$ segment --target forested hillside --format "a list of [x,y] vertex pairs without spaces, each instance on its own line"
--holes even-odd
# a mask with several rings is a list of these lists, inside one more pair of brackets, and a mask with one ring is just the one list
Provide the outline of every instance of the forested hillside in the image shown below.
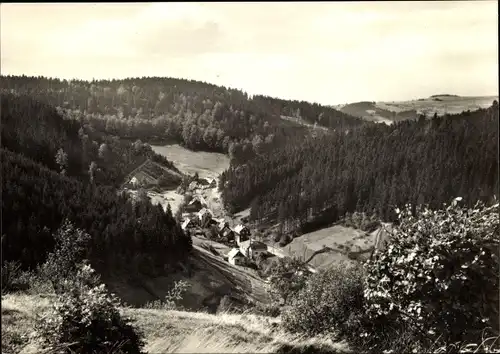
[[133,269],[143,271],[153,271],[155,267],[181,260],[191,248],[191,240],[183,232],[168,209],[165,213],[161,206],[152,206],[148,200],[133,201],[118,192],[114,186],[119,183],[126,172],[148,157],[173,169],[170,162],[152,152],[150,147],[139,142],[131,143],[97,134],[87,126],[80,126],[81,122],[65,119],[54,109],[27,96],[1,95],[2,131],[2,148],[1,152],[2,168],[2,252],[4,260],[20,260],[25,267],[33,267],[42,262],[53,245],[52,233],[67,218],[92,236],[88,257],[98,269]]
[[37,77],[15,76],[2,76],[1,90],[8,93],[27,94],[56,107],[64,108],[77,118],[86,121],[94,130],[126,138],[141,139],[146,142],[153,139],[170,140],[182,144],[191,149],[228,153],[238,161],[242,162],[261,153],[275,148],[290,139],[305,136],[308,130],[303,127],[285,122],[279,117],[284,116],[299,117],[308,122],[315,123],[329,128],[342,130],[363,124],[363,120],[348,115],[332,108],[306,102],[281,100],[263,96],[249,97],[245,92],[196,81],[167,78],[137,78],[107,81],[70,81]]
[[60,171],[64,170],[64,174],[76,177],[82,180],[91,180],[96,184],[120,185],[124,176],[134,168],[150,158],[171,169],[177,170],[175,166],[160,155],[156,155],[148,145],[138,141],[134,143],[101,133],[83,120],[76,119],[45,103],[40,102],[26,95],[1,94],[2,143],[3,147],[39,162],[50,169]]
[[428,120],[406,121],[389,126],[383,124],[366,126],[347,133],[334,133],[315,139],[307,139],[299,144],[292,141],[276,150],[253,159],[243,166],[233,165],[221,178],[222,194],[228,208],[235,212],[252,205],[251,219],[269,218],[291,228],[306,226],[311,217],[323,214],[323,222],[327,224],[336,221],[347,212],[362,211],[376,214],[386,220],[394,219],[394,207],[406,203],[427,203],[434,208],[460,195],[469,206],[479,199],[490,200],[498,191],[498,104],[496,100],[491,108]]

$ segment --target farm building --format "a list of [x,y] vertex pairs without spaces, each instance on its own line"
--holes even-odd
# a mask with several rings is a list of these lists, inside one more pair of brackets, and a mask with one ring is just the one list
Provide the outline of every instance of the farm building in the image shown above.
[[135,187],[151,185],[156,185],[158,184],[158,180],[145,172],[140,170],[135,172],[129,182],[131,184]]
[[216,225],[217,221],[213,219],[213,215],[211,211],[206,208],[204,208],[198,212],[197,216],[202,227],[208,227],[212,225]]
[[230,264],[237,265],[244,265],[246,262],[245,256],[241,253],[239,249],[235,248],[234,248],[229,252],[228,257],[228,261]]
[[180,184],[181,180],[181,176],[179,173],[148,159],[147,160],[128,174],[124,181],[123,188],[128,184],[135,187],[146,186],[155,186],[161,183],[169,185],[170,187],[174,187]]
[[254,241],[250,239],[251,240],[244,241],[239,244],[240,250],[242,254],[249,258],[255,258],[260,254],[264,254],[268,253],[267,249],[267,245],[263,243],[258,241]]
[[207,179],[203,178],[199,178],[198,181],[197,181],[200,186],[208,186],[210,183]]
[[220,236],[227,239],[229,241],[231,241],[235,239],[235,235],[234,231],[229,228],[226,228],[221,234],[220,232]]
[[230,229],[229,224],[227,221],[223,220],[219,220],[218,226],[218,230],[221,235],[225,230]]
[[186,211],[191,212],[197,212],[206,207],[206,203],[203,202],[205,201],[197,197],[191,200],[186,207]]
[[209,209],[205,208],[202,208],[197,214],[197,216],[200,221],[207,217],[213,218],[213,214],[212,213]]
[[238,245],[242,242],[249,240],[250,235],[250,231],[246,226],[239,224],[234,230],[235,234],[235,238]]
[[191,228],[195,226],[195,224],[193,220],[189,218],[188,218],[186,219],[185,219],[181,226],[183,230],[185,230],[189,228]]

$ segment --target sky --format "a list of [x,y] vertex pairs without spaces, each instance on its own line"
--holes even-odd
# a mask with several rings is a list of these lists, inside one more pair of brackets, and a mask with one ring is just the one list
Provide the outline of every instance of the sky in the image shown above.
[[328,105],[360,101],[391,101],[415,99],[445,93],[467,96],[498,95],[498,1],[424,1],[406,2],[320,2],[130,3],[0,4],[1,75],[39,75],[69,79],[97,79],[154,76],[193,79],[240,89],[250,94],[262,94],[281,98],[304,100]]

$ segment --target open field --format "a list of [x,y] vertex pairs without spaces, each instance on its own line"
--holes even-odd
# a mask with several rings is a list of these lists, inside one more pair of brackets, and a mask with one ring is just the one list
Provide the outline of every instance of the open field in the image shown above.
[[317,130],[328,131],[328,128],[316,124],[312,124],[306,121],[301,118],[286,116],[281,115],[280,118],[283,120],[294,123],[295,124],[305,126],[309,128]]
[[436,95],[430,97],[416,100],[385,102],[371,102],[365,101],[333,106],[345,113],[362,118],[366,120],[389,124],[395,121],[410,119],[416,119],[419,114],[426,114],[429,118],[436,113],[441,116],[446,113],[451,114],[455,114],[469,110],[473,111],[482,108],[486,108],[492,105],[493,100],[498,100],[498,96],[488,96],[466,97],[447,95]]
[[[144,332],[146,342],[145,351],[149,353],[268,353],[298,353],[308,349],[319,350],[323,353],[345,353],[349,352],[347,345],[343,343],[336,343],[326,338],[317,337],[313,338],[303,338],[286,334],[279,329],[280,319],[248,314],[235,314],[224,312],[215,315],[202,312],[192,312],[140,309],[122,308],[122,312],[135,319],[136,325]],[[51,299],[38,296],[18,294],[10,294],[2,297],[2,352],[7,354],[16,353],[28,354],[40,353],[40,345],[30,336],[36,316],[42,314],[50,307]]]
[[197,172],[200,178],[216,178],[229,167],[229,158],[225,155],[220,153],[202,152],[197,152],[189,150],[177,144],[173,145],[157,146],[153,145],[152,148],[155,152],[166,157],[170,162],[171,160],[181,172],[185,174],[193,174]]
[[416,100],[393,102],[385,102],[377,103],[377,106],[387,109],[394,112],[399,112],[413,109],[419,113],[425,113],[429,116],[434,114],[434,111],[439,115],[460,113],[467,110],[473,111],[482,108],[486,108],[491,106],[494,100],[498,100],[499,96],[487,96],[469,97],[455,96],[438,95],[427,98]]
[[[325,269],[336,263],[343,261],[348,263],[353,262],[348,256],[349,252],[368,255],[375,245],[376,240],[379,229],[371,233],[367,233],[357,229],[337,225],[332,227],[326,228],[297,237],[289,244],[281,249],[292,256],[307,262],[316,269]],[[386,235],[382,233],[382,238]]]

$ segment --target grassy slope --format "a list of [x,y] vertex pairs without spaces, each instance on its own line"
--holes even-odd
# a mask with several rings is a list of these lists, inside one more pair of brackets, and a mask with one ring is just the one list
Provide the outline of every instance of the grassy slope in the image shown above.
[[[324,338],[311,338],[307,339],[286,334],[279,329],[279,319],[245,314],[241,315],[226,313],[222,313],[215,315],[199,312],[189,312],[158,310],[136,309],[125,308],[121,310],[136,320],[136,325],[145,333],[146,345],[145,350],[150,353],[268,353],[272,352],[289,353],[305,352],[302,350],[321,349],[325,353],[344,353],[349,351],[344,343],[336,343]],[[32,295],[11,294],[2,297],[2,353],[40,353],[40,346],[30,337],[36,315],[41,315],[48,309],[52,300]]]
[[149,301],[163,298],[170,289],[173,281],[184,280],[191,286],[185,295],[181,305],[190,310],[197,310],[206,309],[215,312],[221,299],[226,295],[237,304],[243,305],[245,301],[267,304],[270,300],[266,290],[266,284],[253,270],[231,265],[223,259],[223,251],[219,257],[200,247],[202,241],[194,237],[194,250],[187,263],[185,271],[178,271],[174,274],[167,276],[151,278],[142,278],[140,284],[132,284],[116,278],[110,279],[105,279],[110,289],[126,302],[135,306],[141,306]]
[[215,178],[229,167],[229,159],[226,155],[218,153],[202,152],[197,152],[186,149],[178,144],[173,145],[159,146],[152,146],[153,150],[157,153],[166,157],[184,174],[193,174],[197,171],[200,178]]

